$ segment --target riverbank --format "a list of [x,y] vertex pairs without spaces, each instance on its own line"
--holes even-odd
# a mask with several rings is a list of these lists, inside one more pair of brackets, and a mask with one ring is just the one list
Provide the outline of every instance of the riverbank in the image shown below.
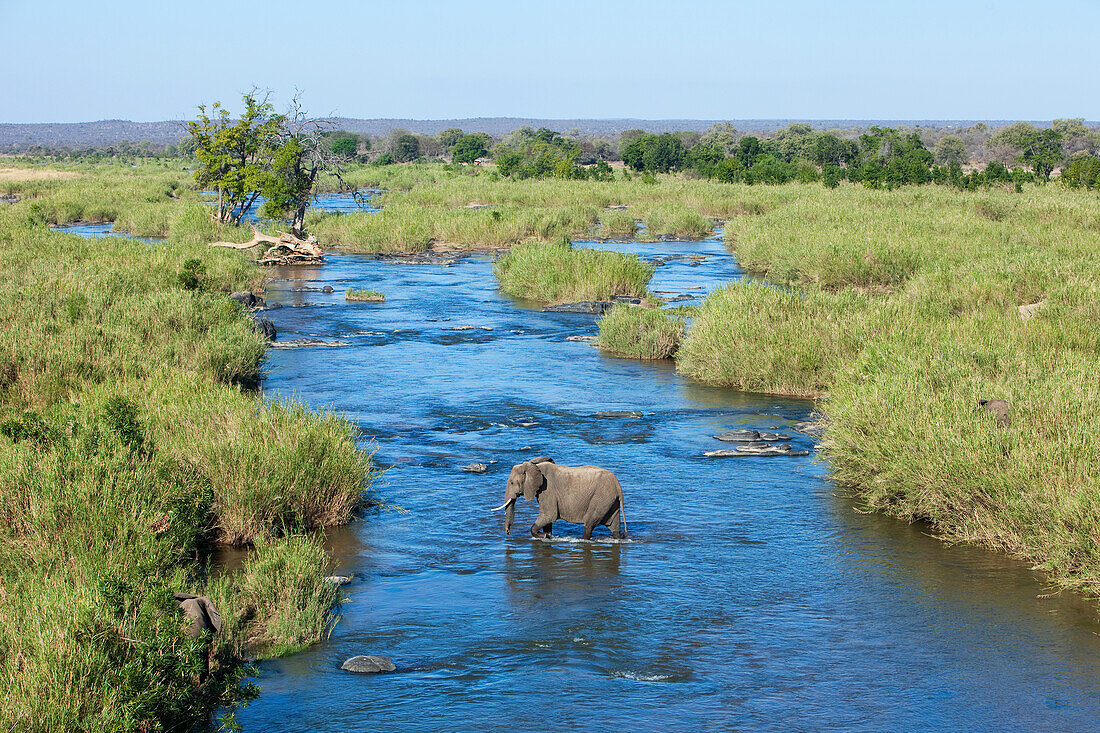
[[[0,208],[0,320],[0,567],[5,613],[0,625],[0,673],[6,689],[0,712],[5,727],[31,726],[36,730],[113,730],[186,727],[251,699],[254,689],[238,684],[248,670],[245,660],[294,651],[325,636],[334,621],[335,586],[325,580],[333,565],[313,531],[346,522],[370,497],[373,463],[356,444],[358,429],[335,415],[311,411],[293,402],[269,402],[248,389],[260,379],[266,341],[253,329],[250,314],[226,296],[230,291],[262,288],[265,274],[240,253],[210,249],[207,241],[240,237],[242,230],[212,225],[195,193],[183,190],[184,173],[142,170],[6,184],[18,188],[20,203]],[[210,641],[188,637],[172,593],[210,596],[224,623]],[[165,245],[121,239],[86,239],[49,230],[48,225],[82,219],[113,220],[137,234],[167,235]],[[218,544],[253,545],[258,549],[239,570],[214,577],[210,553]]]
[[[796,186],[794,199],[760,216],[728,223],[724,235],[742,263],[785,288],[733,284],[707,298],[678,356],[678,368],[698,380],[748,389],[809,396],[828,394],[819,407],[830,423],[822,447],[834,477],[861,505],[908,521],[927,520],[945,540],[972,542],[1014,555],[1048,572],[1054,582],[1096,595],[1100,584],[1100,551],[1093,539],[1100,530],[1100,441],[1093,418],[1100,410],[1100,312],[1097,308],[1100,273],[1100,204],[1094,195],[1071,192],[1053,184],[1016,194],[1000,191],[966,193],[937,188],[876,192],[848,186],[831,192]],[[977,407],[980,399],[1006,399],[1011,405],[1011,422],[1003,428]]]

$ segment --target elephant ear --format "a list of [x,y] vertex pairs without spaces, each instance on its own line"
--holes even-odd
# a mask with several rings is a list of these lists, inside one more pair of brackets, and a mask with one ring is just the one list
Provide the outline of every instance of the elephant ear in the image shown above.
[[535,463],[526,462],[522,480],[522,486],[525,500],[531,501],[535,499],[545,480],[543,475]]

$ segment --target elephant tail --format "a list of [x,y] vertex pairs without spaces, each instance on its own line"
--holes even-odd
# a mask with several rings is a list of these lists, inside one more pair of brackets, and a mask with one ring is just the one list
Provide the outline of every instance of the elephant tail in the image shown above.
[[623,539],[627,539],[628,535],[625,514],[625,504],[622,490],[620,484],[619,489],[620,506],[619,513],[620,521]]

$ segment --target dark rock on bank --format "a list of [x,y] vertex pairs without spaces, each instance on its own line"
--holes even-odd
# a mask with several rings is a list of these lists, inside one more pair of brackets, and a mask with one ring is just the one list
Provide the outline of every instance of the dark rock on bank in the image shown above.
[[184,593],[173,593],[174,597],[185,617],[191,624],[187,632],[190,637],[196,638],[206,631],[213,633],[220,632],[223,625],[223,620],[210,598],[203,596],[196,596]]
[[563,303],[548,305],[542,308],[543,312],[575,313],[580,314],[602,315],[613,306],[613,301],[582,301],[571,303]]
[[360,655],[348,659],[342,665],[340,669],[356,673],[368,673],[391,672],[395,671],[396,667],[391,659],[383,656],[369,655]]
[[265,317],[260,316],[257,314],[252,314],[253,325],[254,329],[263,335],[269,342],[275,342],[277,335],[276,328],[271,320]]
[[261,308],[266,306],[265,300],[248,291],[238,291],[230,294],[229,298],[236,301],[246,308]]

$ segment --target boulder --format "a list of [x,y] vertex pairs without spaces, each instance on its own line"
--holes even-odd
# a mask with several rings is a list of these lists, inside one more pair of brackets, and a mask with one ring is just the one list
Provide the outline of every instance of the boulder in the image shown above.
[[330,285],[326,285],[320,290],[324,293],[329,294],[334,292],[334,288]]
[[265,317],[260,316],[256,314],[252,314],[253,324],[254,329],[263,335],[269,342],[275,342],[277,335],[276,328],[271,320]]
[[1002,399],[994,399],[990,400],[982,399],[978,402],[980,408],[994,416],[996,425],[1002,428],[1007,428],[1010,424],[1011,420],[1010,415],[1010,406],[1008,402]]
[[640,419],[643,415],[642,411],[631,410],[629,411],[605,411],[594,413],[592,417],[601,418],[617,418]]
[[761,436],[759,432],[754,430],[749,430],[741,429],[729,431],[713,436],[715,438],[724,442],[746,442],[746,443],[759,441]]
[[337,586],[341,586],[349,584],[354,581],[354,576],[333,575],[335,576],[325,576],[324,581]]
[[542,310],[546,312],[575,313],[579,314],[602,315],[613,306],[613,301],[579,301],[581,302],[563,303],[554,304],[545,306]]
[[481,474],[487,472],[487,466],[483,463],[472,463],[462,468],[462,471],[466,472],[477,473]]
[[395,671],[396,667],[391,659],[383,656],[369,655],[360,655],[348,659],[341,666],[342,670],[358,673],[368,673],[391,672]]
[[230,294],[229,298],[236,301],[246,308],[256,308],[265,307],[266,303],[263,299],[248,291],[238,291]]
[[1018,312],[1021,319],[1026,322],[1035,316],[1046,304],[1046,300],[1042,300],[1035,303],[1022,305],[1018,307]]
[[196,596],[184,593],[173,593],[174,597],[179,605],[184,616],[190,623],[187,634],[195,639],[205,632],[216,633],[220,631],[223,625],[223,620],[210,598],[203,596]]

